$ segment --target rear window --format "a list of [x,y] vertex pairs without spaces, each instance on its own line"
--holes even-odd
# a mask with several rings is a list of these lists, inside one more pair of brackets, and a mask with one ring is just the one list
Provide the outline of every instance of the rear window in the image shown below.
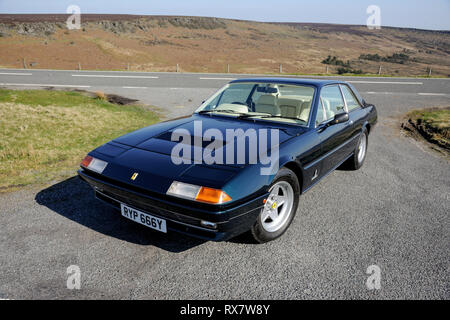
[[345,99],[347,104],[348,111],[351,111],[359,107],[360,107],[360,105],[358,101],[352,91],[345,85],[341,85],[341,88]]

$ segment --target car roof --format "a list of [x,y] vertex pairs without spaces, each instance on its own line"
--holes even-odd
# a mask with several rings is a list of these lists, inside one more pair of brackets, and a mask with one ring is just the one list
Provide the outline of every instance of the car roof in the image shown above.
[[304,85],[308,85],[318,87],[320,87],[331,84],[341,84],[346,82],[344,81],[331,80],[317,79],[304,79],[300,78],[268,77],[258,77],[256,78],[243,78],[231,81],[230,83],[254,82],[263,83],[276,83],[283,84]]

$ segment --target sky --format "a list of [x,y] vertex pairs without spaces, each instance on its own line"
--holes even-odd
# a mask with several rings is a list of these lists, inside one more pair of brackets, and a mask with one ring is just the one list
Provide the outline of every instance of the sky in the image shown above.
[[122,1],[110,0],[0,0],[0,13],[65,13],[68,5],[78,5],[83,13],[131,14],[146,15],[175,15],[215,17],[274,22],[305,22],[351,24],[365,25],[369,15],[366,12],[368,6],[377,5],[381,11],[381,26],[389,26],[441,30],[450,30],[450,0],[308,0],[207,0],[128,0]]

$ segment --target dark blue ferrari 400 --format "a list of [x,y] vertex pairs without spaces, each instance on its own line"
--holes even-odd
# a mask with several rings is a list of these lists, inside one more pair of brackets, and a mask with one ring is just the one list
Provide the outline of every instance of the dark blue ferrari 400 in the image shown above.
[[93,187],[96,197],[120,210],[122,216],[160,232],[176,231],[209,240],[226,240],[248,231],[257,242],[263,243],[280,237],[290,225],[299,207],[300,196],[340,165],[356,171],[363,165],[367,151],[369,135],[377,121],[377,108],[365,102],[350,84],[341,81],[311,80],[288,78],[252,78],[232,81],[203,103],[192,115],[153,125],[122,136],[95,149],[85,157],[78,172],[79,176]]

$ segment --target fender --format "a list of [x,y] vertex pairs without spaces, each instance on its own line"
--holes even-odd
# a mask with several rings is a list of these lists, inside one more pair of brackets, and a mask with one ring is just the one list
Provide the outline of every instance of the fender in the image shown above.
[[[293,171],[296,175],[299,182],[300,188],[300,193],[302,194],[304,190],[304,169],[301,164],[292,157],[287,157],[287,156],[280,159],[280,168],[285,167]],[[272,183],[274,177],[273,176],[270,183]]]

